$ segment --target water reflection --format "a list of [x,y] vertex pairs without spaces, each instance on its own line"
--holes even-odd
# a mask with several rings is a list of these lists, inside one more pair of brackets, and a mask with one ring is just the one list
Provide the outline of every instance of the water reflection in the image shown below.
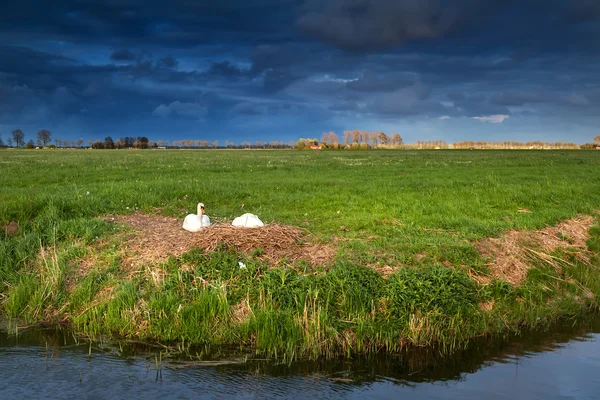
[[204,352],[203,356],[165,356],[165,348],[126,342],[115,344],[77,340],[67,331],[29,329],[12,336],[0,330],[0,392],[3,398],[23,398],[44,396],[48,398],[123,398],[154,398],[159,396],[167,398],[215,397],[272,398],[326,398],[376,396],[389,399],[405,392],[426,398],[449,397],[472,398],[490,397],[592,398],[600,383],[596,372],[600,366],[600,353],[599,349],[600,317],[591,315],[584,322],[564,324],[546,332],[530,332],[519,337],[474,342],[467,350],[445,358],[432,349],[416,349],[398,356],[381,355],[365,358],[294,362],[290,365],[253,359],[243,354],[213,352],[208,356],[205,349],[193,349],[192,354]]

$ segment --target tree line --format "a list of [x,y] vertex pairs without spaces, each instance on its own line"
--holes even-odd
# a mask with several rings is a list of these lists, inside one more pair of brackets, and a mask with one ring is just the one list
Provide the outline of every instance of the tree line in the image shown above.
[[11,132],[11,136],[8,137],[5,145],[3,138],[0,134],[0,147],[22,147],[33,148],[37,145],[39,147],[46,147],[51,141],[52,134],[49,130],[45,129],[38,131],[37,136],[35,144],[32,138],[27,142],[25,142],[25,136],[24,132],[20,129],[16,129]]
[[89,140],[88,145],[93,149],[126,149],[128,148],[145,149],[156,147],[156,143],[150,141],[147,137],[143,136],[133,137],[122,137],[114,141],[111,136],[107,136],[103,141],[97,140]]
[[[323,132],[320,142],[317,138],[301,138],[296,141],[285,142],[281,141],[260,141],[235,143],[226,139],[224,148],[231,149],[282,149],[286,148],[305,149],[359,149],[382,148],[428,149],[594,149],[600,147],[600,134],[594,137],[593,142],[580,145],[570,142],[553,142],[531,141],[527,142],[509,141],[462,141],[449,144],[443,140],[419,140],[411,144],[405,144],[402,137],[396,133],[388,135],[380,131],[371,132],[359,130],[345,130],[343,134],[343,140],[334,132]],[[90,139],[87,143],[91,149],[129,149],[173,148],[180,149],[219,148],[219,141],[195,140],[177,140],[173,141],[163,140],[153,141],[144,136],[127,136],[114,140],[111,136],[107,136],[103,141]],[[56,147],[63,148],[83,147],[83,140],[68,140],[54,139],[55,144],[50,144],[52,140],[52,133],[46,129],[38,131],[35,142],[31,139],[25,143],[25,133],[20,129],[14,129],[5,143],[0,133],[0,147],[52,148]]]
[[301,138],[294,144],[294,148],[299,150],[320,148],[323,149],[357,149],[380,148],[396,148],[403,145],[403,139],[399,134],[395,133],[388,135],[380,131],[373,132],[358,130],[347,130],[343,132],[343,141],[341,141],[339,136],[334,132],[323,132],[320,142],[317,138]]
[[299,150],[308,149],[357,149],[386,148],[421,149],[593,149],[600,148],[600,135],[595,136],[592,143],[578,145],[572,142],[553,142],[531,141],[527,142],[509,141],[462,141],[449,144],[443,140],[417,140],[416,143],[405,144],[399,134],[386,135],[382,132],[372,132],[352,130],[348,130],[343,133],[343,144],[335,132],[324,132],[320,141],[316,138],[301,138],[295,143],[294,148]]

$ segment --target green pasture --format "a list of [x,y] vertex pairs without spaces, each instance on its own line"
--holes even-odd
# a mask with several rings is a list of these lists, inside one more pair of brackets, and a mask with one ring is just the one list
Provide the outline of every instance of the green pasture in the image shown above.
[[[173,150],[8,150],[0,151],[0,225],[15,220],[21,225],[17,235],[0,235],[0,300],[7,316],[34,322],[61,320],[71,324],[77,332],[92,335],[103,334],[176,343],[236,345],[277,357],[318,356],[397,350],[408,345],[437,344],[450,351],[476,336],[517,330],[524,326],[537,326],[596,307],[596,296],[600,295],[600,272],[597,268],[600,245],[600,229],[592,227],[589,248],[595,255],[590,264],[581,264],[573,254],[555,254],[564,267],[559,271],[539,260],[522,286],[514,287],[498,279],[482,287],[468,277],[469,271],[486,272],[486,261],[478,255],[473,242],[484,237],[496,237],[510,229],[538,229],[581,214],[596,216],[600,206],[600,153],[591,151],[438,151],[383,150],[379,151]],[[73,287],[69,286],[80,262],[94,252],[97,241],[110,242],[117,228],[97,218],[105,214],[125,214],[137,211],[182,217],[193,212],[201,200],[213,221],[226,221],[250,211],[265,221],[304,227],[320,241],[336,247],[336,265],[311,271],[268,267],[257,259],[224,248],[208,255],[198,249],[159,265],[166,278],[158,283],[142,276],[126,277],[121,273],[118,241],[98,255],[99,263]],[[235,307],[245,300],[252,312],[246,321],[235,320]],[[399,272],[385,280],[370,265],[400,267]],[[201,289],[192,283],[199,275],[211,283]],[[494,310],[484,313],[477,304],[494,301]],[[236,264],[242,258],[249,268],[241,271]],[[180,269],[183,264],[195,266],[193,271]],[[99,296],[110,287],[111,296]]]

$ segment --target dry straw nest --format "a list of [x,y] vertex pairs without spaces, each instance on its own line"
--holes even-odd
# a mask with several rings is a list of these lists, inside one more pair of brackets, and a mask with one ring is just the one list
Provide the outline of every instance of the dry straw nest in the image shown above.
[[128,259],[126,260],[130,265],[164,261],[171,256],[178,256],[195,247],[200,247],[207,251],[213,251],[222,244],[248,255],[257,255],[273,266],[283,261],[294,263],[300,260],[304,260],[314,266],[331,264],[336,251],[329,245],[315,242],[313,237],[306,229],[273,223],[257,228],[246,228],[234,227],[228,224],[215,224],[196,233],[188,232],[182,229],[180,219],[157,215],[134,214],[107,216],[106,220],[133,228],[131,235],[123,242]]
[[[590,216],[580,216],[576,218],[563,221],[554,226],[535,231],[519,231],[513,230],[506,232],[501,238],[485,238],[475,244],[481,256],[492,259],[487,265],[494,276],[505,280],[514,285],[518,285],[526,278],[528,270],[532,267],[531,260],[535,259],[544,261],[552,265],[556,264],[556,258],[550,254],[557,250],[561,249],[572,252],[584,263],[589,262],[589,254],[586,243],[589,238],[589,230],[595,220]],[[481,283],[488,283],[486,277],[473,277]]]

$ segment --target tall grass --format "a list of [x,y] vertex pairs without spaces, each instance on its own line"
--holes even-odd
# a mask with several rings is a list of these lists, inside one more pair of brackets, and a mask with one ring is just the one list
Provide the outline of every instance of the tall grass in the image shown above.
[[[499,280],[479,286],[464,273],[468,270],[487,271],[472,242],[486,236],[495,236],[508,229],[535,229],[581,213],[592,214],[600,208],[599,175],[600,160],[594,152],[527,152],[395,151],[324,153],[256,151],[209,152],[149,151],[22,152],[3,153],[3,172],[0,176],[0,222],[19,221],[20,229],[16,236],[0,236],[0,278],[4,309],[10,316],[31,320],[68,320],[78,332],[91,335],[104,334],[169,342],[242,346],[273,357],[353,355],[381,351],[395,352],[407,346],[436,344],[448,353],[464,346],[471,338],[546,324],[568,315],[577,315],[587,307],[596,307],[600,289],[599,257],[600,229],[592,228],[589,249],[595,255],[587,263],[570,254],[555,254],[562,268],[556,268],[543,259],[530,259],[534,268],[519,288]],[[120,263],[115,227],[95,217],[108,213],[156,212],[183,217],[200,200],[214,219],[229,219],[249,210],[265,220],[307,227],[319,240],[331,242],[337,236],[338,256],[333,268],[269,268],[259,259],[222,247],[208,255],[198,248],[161,264],[149,264],[141,275],[127,275]],[[372,266],[400,266],[398,272],[385,280]],[[99,260],[82,275],[79,270],[81,260],[95,255]],[[482,308],[482,304],[494,304],[490,311]]]

